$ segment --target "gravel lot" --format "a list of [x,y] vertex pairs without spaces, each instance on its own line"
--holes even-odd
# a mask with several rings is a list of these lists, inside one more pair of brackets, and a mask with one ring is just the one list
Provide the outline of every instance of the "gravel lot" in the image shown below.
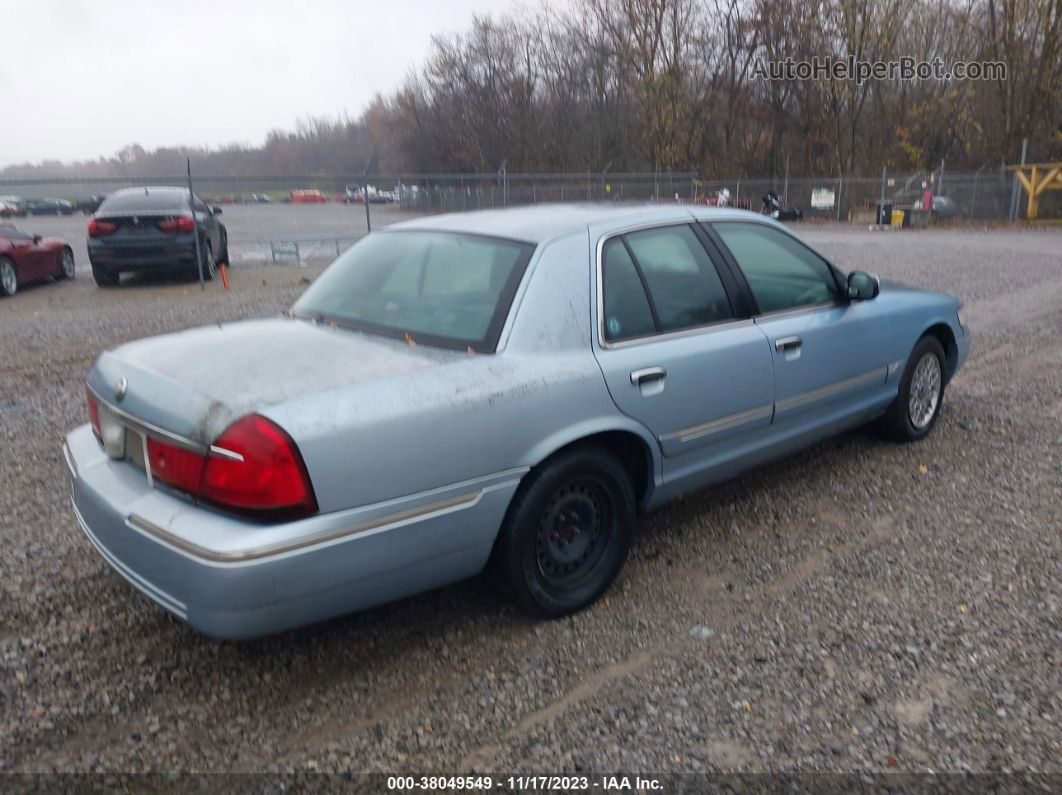
[[[839,226],[806,226],[800,232],[842,266],[958,294],[975,337],[971,360],[949,387],[940,423],[926,441],[901,447],[855,432],[647,516],[621,580],[602,604],[569,619],[540,623],[523,618],[477,580],[311,628],[256,642],[226,645],[203,638],[160,610],[111,571],[82,536],[69,507],[60,439],[85,418],[82,383],[96,353],[121,341],[201,323],[273,313],[289,305],[316,269],[234,268],[232,287],[140,283],[117,290],[96,290],[81,256],[78,280],[28,289],[0,305],[0,500],[0,771],[366,771],[448,773],[483,771],[535,773],[641,771],[1034,771],[1062,773],[1062,237],[1058,230],[942,230],[878,233]],[[238,214],[287,217],[276,208],[225,208],[235,244]]]

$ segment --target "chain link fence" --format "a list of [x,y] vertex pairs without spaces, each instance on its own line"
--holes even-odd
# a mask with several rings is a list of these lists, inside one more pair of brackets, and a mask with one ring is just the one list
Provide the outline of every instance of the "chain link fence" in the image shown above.
[[[882,198],[915,226],[930,219],[921,207],[925,185],[934,191],[935,220],[1007,220],[1014,206],[1022,216],[1026,200],[1012,173],[996,169],[965,173],[893,173],[861,178],[812,177],[764,179],[703,179],[690,172],[613,173],[609,171],[538,174],[410,174],[196,175],[192,164],[193,188],[199,201],[195,215],[176,199],[162,207],[130,205],[118,211],[113,202],[100,206],[103,199],[125,189],[160,186],[188,198],[188,175],[133,175],[80,180],[68,178],[0,180],[0,223],[27,235],[68,240],[76,259],[79,277],[95,275],[104,286],[122,280],[199,279],[198,262],[204,262],[204,278],[220,275],[215,268],[223,262],[236,266],[327,263],[368,231],[426,213],[466,211],[549,202],[650,202],[724,204],[760,212],[765,194],[774,190],[783,206],[800,208],[804,218],[874,224]],[[1041,217],[1059,216],[1059,195],[1047,195],[1041,206]],[[195,253],[189,223],[199,232],[199,252]],[[117,259],[108,259],[107,248],[120,248]]]

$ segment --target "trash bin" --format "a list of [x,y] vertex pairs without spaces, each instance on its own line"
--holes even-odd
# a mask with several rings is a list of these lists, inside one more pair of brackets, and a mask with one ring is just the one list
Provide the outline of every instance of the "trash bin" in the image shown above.
[[877,203],[877,224],[882,225],[891,225],[892,217],[892,210],[893,206],[892,202]]
[[897,229],[908,226],[905,210],[893,210],[891,217],[891,224],[892,228]]

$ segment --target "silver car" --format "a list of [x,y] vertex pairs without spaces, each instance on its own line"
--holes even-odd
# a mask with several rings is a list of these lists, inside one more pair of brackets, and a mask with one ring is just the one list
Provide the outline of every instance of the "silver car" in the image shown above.
[[71,473],[73,510],[87,537],[110,565],[147,596],[207,634],[231,638],[256,636],[354,611],[492,570],[520,605],[539,616],[562,616],[592,603],[610,586],[625,561],[636,514],[852,427],[871,422],[896,440],[920,439],[938,418],[946,383],[966,358],[970,340],[953,297],[885,284],[866,272],[844,274],[779,224],[756,214],[728,209],[558,205],[423,218],[371,234],[338,258],[284,316],[194,329],[126,344],[101,354],[88,376],[89,423],[69,433],[63,449]]

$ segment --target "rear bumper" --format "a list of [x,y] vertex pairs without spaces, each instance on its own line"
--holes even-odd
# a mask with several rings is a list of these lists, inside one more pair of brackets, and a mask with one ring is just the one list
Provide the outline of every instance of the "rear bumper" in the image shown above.
[[90,242],[88,248],[90,262],[95,267],[118,271],[149,270],[154,268],[180,266],[193,267],[196,261],[194,243],[189,237],[188,241],[159,244],[124,245]]
[[511,471],[388,502],[277,525],[259,525],[200,508],[189,502],[148,485],[145,475],[127,464],[109,460],[86,424],[67,435],[64,452],[70,472],[73,510],[83,531],[106,562],[135,587],[164,608],[210,636],[233,639],[260,636],[373,606],[472,576],[484,568],[505,510],[523,472]]

